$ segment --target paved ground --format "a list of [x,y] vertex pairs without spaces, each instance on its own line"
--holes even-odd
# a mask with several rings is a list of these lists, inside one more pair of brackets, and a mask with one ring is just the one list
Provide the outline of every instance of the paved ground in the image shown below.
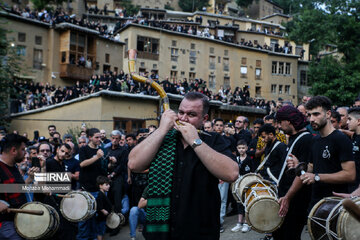
[[[230,216],[232,217],[227,217],[226,216],[224,225],[225,227],[225,232],[221,234],[220,240],[252,240],[258,240],[264,237],[264,234],[261,234],[254,231],[251,231],[247,233],[243,233],[239,232],[235,233],[231,232],[231,228],[235,225],[237,220],[237,216]],[[129,229],[128,225],[121,229],[119,234],[115,236],[111,237],[108,235],[104,236],[106,240],[126,240],[130,239],[129,234]],[[302,240],[310,240],[310,237],[308,233],[304,229],[302,236]],[[137,232],[136,240],[140,240],[145,240],[144,239],[141,233]]]

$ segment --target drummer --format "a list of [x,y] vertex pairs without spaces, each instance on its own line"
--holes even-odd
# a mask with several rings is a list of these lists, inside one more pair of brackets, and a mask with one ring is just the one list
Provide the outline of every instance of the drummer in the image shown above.
[[[25,145],[28,141],[28,139],[22,136],[15,134],[9,134],[2,139],[1,144],[2,154],[0,160],[0,184],[4,184],[15,183],[19,184],[30,183],[33,181],[34,176],[34,172],[39,172],[39,168],[35,167],[30,168],[28,172],[28,177],[25,183],[16,165],[23,160],[25,153]],[[8,239],[15,240],[22,239],[17,233],[15,229],[14,220],[14,214],[9,212],[8,208],[18,208],[27,202],[26,197],[24,193],[10,193],[0,192],[0,239]]]
[[[315,96],[308,101],[306,105],[311,125],[314,130],[319,131],[320,135],[314,137],[311,144],[310,161],[307,173],[300,176],[303,184],[312,184],[312,193],[310,205],[310,209],[320,200],[326,197],[332,196],[332,192],[341,192],[346,193],[348,189],[347,185],[355,180],[355,165],[352,153],[352,144],[348,137],[333,127],[330,121],[331,113],[331,100],[324,96]],[[288,167],[294,167],[297,160],[294,156],[293,160],[288,160]]]

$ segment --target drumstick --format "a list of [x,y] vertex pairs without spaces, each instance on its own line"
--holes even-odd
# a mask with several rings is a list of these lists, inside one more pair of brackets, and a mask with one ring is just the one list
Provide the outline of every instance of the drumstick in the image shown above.
[[34,210],[22,209],[10,208],[8,209],[10,212],[21,213],[27,214],[38,215],[43,215],[44,213],[44,211],[42,210]]
[[74,196],[72,195],[68,195],[56,194],[57,197],[66,198],[74,198]]
[[349,199],[345,199],[342,203],[343,207],[348,211],[350,215],[354,217],[356,220],[360,222],[360,207],[351,200]]

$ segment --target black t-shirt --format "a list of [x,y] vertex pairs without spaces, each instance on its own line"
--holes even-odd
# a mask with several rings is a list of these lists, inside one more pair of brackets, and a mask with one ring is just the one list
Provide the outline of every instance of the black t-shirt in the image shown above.
[[[105,171],[104,173],[101,165],[102,157],[91,164],[85,167],[81,167],[80,169],[80,173],[79,180],[82,188],[87,191],[90,192],[96,192],[98,188],[96,184],[96,178],[100,175],[106,175]],[[79,149],[79,161],[80,163],[85,160],[92,158],[97,153],[98,149],[91,148],[88,145]]]
[[[80,166],[79,161],[72,157],[72,158],[65,160],[64,159],[65,168],[65,172],[71,172],[73,175],[76,172],[80,172]],[[76,190],[76,185],[77,181],[73,179],[71,179],[71,185],[72,189]]]
[[[11,167],[4,163],[0,161],[0,184],[24,184],[24,180],[16,166]],[[24,193],[6,193],[0,192],[0,199],[6,201],[10,206],[10,208],[19,208],[24,204],[27,202],[26,197]],[[15,213],[6,213],[4,214],[0,214],[0,222],[5,221],[13,221],[14,219]]]
[[102,191],[98,191],[98,195],[96,199],[97,207],[97,220],[100,221],[105,221],[107,217],[107,216],[102,213],[101,210],[104,209],[110,214],[112,209],[112,205],[108,197]]
[[353,145],[353,154],[355,162],[356,168],[356,181],[355,185],[357,185],[357,187],[360,183],[360,135],[354,134],[353,137],[352,141]]
[[119,146],[114,149],[112,149],[112,147],[107,148],[109,156],[113,156],[115,157],[117,161],[113,170],[117,176],[124,176],[127,174],[127,170],[128,156],[129,153],[126,147],[124,146]]
[[[311,133],[304,135],[295,143],[291,153],[300,161],[298,162],[303,162],[307,163],[309,162],[309,158],[311,146],[311,143],[313,135]],[[295,175],[284,172],[279,184],[279,192],[278,190],[279,197],[283,197],[287,192],[290,188],[295,178]],[[286,150],[286,154],[283,156],[285,157],[296,139],[299,135],[303,133],[303,131],[289,137],[289,141],[288,146]],[[286,167],[285,171],[288,170]]]
[[248,145],[249,145],[252,139],[252,135],[251,134],[248,130],[242,129],[239,133],[235,133],[234,136],[236,140],[237,143],[240,140],[245,140],[247,144]]
[[260,172],[263,177],[268,180],[272,180],[268,174],[267,172],[267,168],[269,168],[273,176],[278,179],[284,160],[287,146],[283,143],[281,141],[271,153],[273,146],[278,142],[277,138],[272,144],[267,144],[267,145],[265,149],[265,159],[268,154],[270,154],[266,162],[263,167],[263,168]]
[[251,172],[253,172],[255,171],[254,164],[253,160],[248,156],[243,160],[240,160],[240,156],[238,156],[237,159],[237,161],[239,165],[239,174],[242,176]]
[[48,158],[46,161],[46,172],[65,172],[65,164],[55,160],[54,158]]
[[[311,153],[310,162],[313,163],[313,172],[319,174],[325,173],[329,174],[338,172],[342,170],[341,163],[348,161],[353,161],[352,144],[349,138],[339,131],[335,129],[332,133],[325,137],[321,137],[320,135],[314,136],[311,146]],[[320,181],[313,184],[312,192],[311,207],[322,198],[332,196],[332,192],[348,192],[348,184],[334,184],[324,183]]]
[[237,152],[236,145],[236,141],[235,137],[231,135],[229,136],[223,135],[224,139],[230,144],[230,148],[231,152],[235,152],[235,153]]
[[[203,240],[218,240],[220,223],[219,217],[220,211],[220,196],[218,188],[218,184],[219,180],[208,171],[196,154],[190,145],[185,150],[179,136],[177,142],[176,149],[176,157],[171,196],[170,231],[171,239],[184,240],[192,239]],[[235,161],[235,157],[231,152],[228,144],[221,135],[211,132],[211,136],[201,135],[201,139],[209,146],[215,150],[230,157]]]

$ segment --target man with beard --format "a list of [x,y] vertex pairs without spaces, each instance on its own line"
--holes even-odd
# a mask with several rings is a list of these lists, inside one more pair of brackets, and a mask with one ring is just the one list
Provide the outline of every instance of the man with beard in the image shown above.
[[[310,205],[310,210],[321,198],[332,196],[333,192],[338,192],[340,193],[348,191],[348,183],[355,181],[355,165],[352,153],[352,145],[350,139],[338,130],[335,130],[330,121],[331,113],[331,100],[324,96],[316,96],[307,102],[306,107],[310,120],[311,125],[314,130],[319,131],[320,134],[314,137],[311,146],[311,150],[310,154],[308,172],[300,176],[300,178],[304,184],[312,184],[312,193]],[[299,162],[294,158],[288,162],[288,167],[295,167],[295,163]]]
[[347,130],[348,128],[347,124],[348,116],[348,108],[346,107],[339,107],[336,111],[339,113],[341,118],[340,123],[340,128],[344,130]]
[[[34,172],[38,172],[40,168],[34,167],[30,168],[28,172],[28,177],[25,183],[15,163],[19,163],[23,160],[25,153],[25,148],[28,141],[25,137],[15,134],[8,134],[2,139],[1,144],[2,154],[0,160],[0,184],[22,184],[26,183],[28,184],[32,182],[34,178]],[[14,220],[15,214],[10,212],[8,209],[11,208],[18,208],[27,202],[26,197],[24,193],[4,193],[0,193],[0,239],[5,239],[18,240],[23,239],[17,233],[15,229]]]
[[[284,164],[279,179],[278,196],[280,205],[279,216],[285,217],[284,221],[280,228],[273,232],[273,238],[276,240],[285,240],[289,239],[294,240],[300,240],[302,231],[307,219],[307,210],[310,199],[310,189],[307,185],[303,186],[300,178],[295,176],[294,172],[291,174],[285,172],[285,166]],[[289,136],[289,140],[286,158],[290,158],[296,156],[299,161],[302,162],[308,163],[308,156],[310,151],[312,135],[305,128],[307,124],[306,118],[297,108],[290,106],[285,106],[278,110],[276,117],[281,129]]]

